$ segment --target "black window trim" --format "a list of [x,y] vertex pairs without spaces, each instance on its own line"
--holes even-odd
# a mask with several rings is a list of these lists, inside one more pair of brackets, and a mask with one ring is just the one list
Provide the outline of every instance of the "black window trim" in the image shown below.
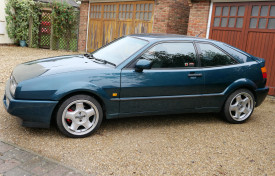
[[[199,67],[200,65],[200,68],[206,68],[219,67],[228,66],[240,64],[240,62],[227,52],[213,43],[212,42],[202,41],[196,41],[194,42],[198,50],[198,58],[200,63]],[[209,44],[221,51],[236,62],[236,64],[223,65],[207,66],[201,66],[201,59],[200,55],[202,54],[201,50],[198,44],[200,43],[207,44]]]
[[155,46],[159,44],[166,43],[192,43],[195,51],[195,57],[197,64],[197,66],[191,67],[180,67],[162,68],[152,68],[148,70],[176,70],[191,69],[195,69],[200,68],[200,63],[198,51],[197,46],[195,44],[194,40],[166,40],[164,41],[158,41],[154,43],[151,45],[141,53],[137,56],[124,67],[123,70],[131,70],[135,68],[135,65],[138,60],[142,55]]

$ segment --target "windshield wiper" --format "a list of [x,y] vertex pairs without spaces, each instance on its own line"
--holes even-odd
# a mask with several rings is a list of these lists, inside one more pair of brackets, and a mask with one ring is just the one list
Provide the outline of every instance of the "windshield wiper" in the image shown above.
[[97,61],[99,61],[105,64],[109,64],[115,66],[116,68],[116,64],[113,63],[106,60],[96,58],[92,57]]
[[83,55],[89,59],[94,59],[94,56],[90,53],[86,54]]
[[96,58],[90,53],[88,54],[84,54],[84,56],[90,59],[94,59],[94,60],[102,62],[104,64],[108,64],[112,65],[116,67],[116,64],[113,63],[106,60]]

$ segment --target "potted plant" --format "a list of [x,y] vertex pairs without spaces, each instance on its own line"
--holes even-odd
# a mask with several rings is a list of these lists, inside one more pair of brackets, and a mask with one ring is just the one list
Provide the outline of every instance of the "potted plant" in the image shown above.
[[26,30],[24,25],[20,26],[15,30],[15,33],[16,37],[15,37],[18,42],[19,40],[19,44],[21,47],[25,47],[27,46],[28,34],[28,27]]

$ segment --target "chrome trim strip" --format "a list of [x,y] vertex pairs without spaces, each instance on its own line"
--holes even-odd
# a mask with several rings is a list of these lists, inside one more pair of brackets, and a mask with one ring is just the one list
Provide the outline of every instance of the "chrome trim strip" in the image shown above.
[[147,100],[164,99],[169,99],[186,98],[201,97],[218,96],[222,96],[225,94],[221,93],[218,93],[214,94],[207,94],[191,95],[185,95],[169,96],[162,96],[146,97],[139,97],[123,98],[111,98],[111,101],[124,101],[141,100]]

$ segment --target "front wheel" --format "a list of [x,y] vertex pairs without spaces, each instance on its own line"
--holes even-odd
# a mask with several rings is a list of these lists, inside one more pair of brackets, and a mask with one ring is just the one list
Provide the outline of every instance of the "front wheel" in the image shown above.
[[56,121],[58,129],[65,135],[69,137],[76,138],[86,137],[90,135],[98,129],[102,121],[103,117],[103,112],[101,106],[98,102],[97,100],[92,97],[85,95],[76,95],[69,98],[65,101],[62,103],[57,112],[57,116]]
[[255,99],[253,94],[249,90],[245,89],[240,89],[231,94],[226,101],[225,104],[223,111],[225,117],[227,121],[228,121],[231,123],[242,123],[246,121],[251,115],[254,109],[255,103]]

